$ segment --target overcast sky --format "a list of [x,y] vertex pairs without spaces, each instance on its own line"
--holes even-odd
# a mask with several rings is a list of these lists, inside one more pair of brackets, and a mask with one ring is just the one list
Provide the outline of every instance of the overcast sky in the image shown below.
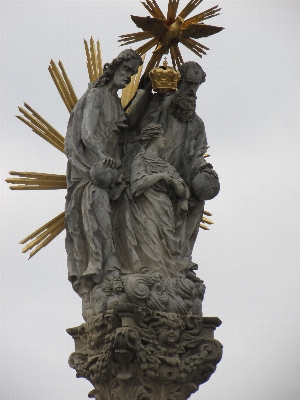
[[[299,272],[300,178],[299,170],[300,82],[300,1],[242,1],[220,0],[223,14],[207,22],[226,28],[222,32],[201,42],[211,49],[201,61],[191,52],[183,50],[184,61],[198,60],[207,74],[207,79],[198,92],[197,113],[205,122],[211,157],[210,161],[220,175],[221,191],[218,197],[207,203],[206,209],[213,213],[211,231],[200,231],[193,258],[199,265],[199,275],[205,282],[207,289],[203,306],[205,316],[217,316],[224,322],[214,336],[224,344],[224,354],[215,374],[191,399],[230,400],[295,400],[300,398]],[[68,282],[63,233],[29,261],[17,243],[64,209],[65,191],[10,191],[4,181],[10,170],[65,174],[66,157],[35,134],[14,116],[24,100],[65,136],[68,114],[47,70],[50,59],[63,62],[78,97],[86,90],[88,81],[83,40],[91,36],[100,39],[104,61],[111,61],[120,51],[117,41],[118,35],[137,31],[129,15],[149,15],[138,0],[124,1],[1,1],[1,275],[2,324],[1,395],[2,400],[83,400],[92,388],[88,381],[76,378],[67,361],[74,348],[73,340],[64,329],[82,324],[81,301]],[[197,8],[202,11],[217,4],[217,0],[206,0]],[[167,0],[157,0],[165,12]]]

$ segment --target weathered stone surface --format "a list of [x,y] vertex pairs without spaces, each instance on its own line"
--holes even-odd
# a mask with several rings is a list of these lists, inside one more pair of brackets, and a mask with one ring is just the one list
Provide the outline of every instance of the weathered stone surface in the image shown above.
[[202,302],[204,297],[205,289],[204,282],[193,274],[190,274],[185,277],[181,276],[166,279],[160,272],[154,272],[150,273],[146,271],[143,273],[122,275],[118,269],[116,269],[106,274],[101,283],[95,285],[90,292],[86,292],[83,298],[83,316],[86,321],[91,316],[95,316],[117,306],[129,302],[138,306],[148,307],[153,310],[179,313],[180,314],[192,314],[202,316]]
[[137,72],[138,66],[142,63],[141,57],[132,50],[125,50],[110,64],[106,65],[104,73],[97,81],[92,83],[87,91],[77,103],[72,112],[69,120],[65,142],[65,151],[68,158],[67,179],[68,190],[66,200],[66,249],[68,257],[68,267],[69,277],[74,289],[79,295],[83,295],[88,287],[94,286],[95,282],[100,282],[104,272],[120,266],[116,255],[111,218],[111,200],[119,197],[123,189],[119,136],[127,127],[126,117],[117,94],[118,90],[125,87],[130,81],[131,76]]
[[117,90],[126,86],[142,60],[133,50],[125,50],[110,64],[104,65],[104,75],[92,84],[71,113],[65,144],[66,153],[68,157],[66,212],[66,243],[69,277],[74,289],[82,297],[82,312],[85,323],[67,331],[75,339],[75,352],[71,354],[69,362],[79,376],[88,379],[95,387],[89,396],[100,400],[184,400],[211,376],[221,358],[222,346],[213,336],[213,330],[222,323],[216,318],[202,318],[202,306],[205,290],[205,283],[194,273],[198,266],[192,261],[192,251],[198,232],[204,209],[204,200],[213,198],[219,191],[219,177],[203,156],[208,146],[203,122],[195,113],[196,93],[201,83],[205,81],[205,74],[197,62],[184,63],[180,69],[181,79],[176,93],[152,94],[150,83],[138,94],[126,116],[117,97]]
[[77,327],[66,330],[75,339],[75,352],[71,354],[69,361],[70,366],[76,370],[77,376],[86,378],[96,387],[89,396],[100,400],[137,400],[141,399],[162,400],[185,400],[189,395],[197,390],[199,385],[207,381],[215,370],[222,354],[222,345],[213,338],[213,330],[222,323],[218,318],[202,318],[198,316],[152,311],[148,308],[125,303],[111,310],[88,319],[87,322]]

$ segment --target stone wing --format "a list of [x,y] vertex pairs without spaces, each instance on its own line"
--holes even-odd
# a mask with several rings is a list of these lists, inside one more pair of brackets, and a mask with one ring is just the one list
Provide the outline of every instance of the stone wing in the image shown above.
[[144,31],[150,32],[151,33],[156,36],[160,37],[164,36],[168,29],[164,22],[164,19],[147,17],[140,17],[131,15],[131,18],[138,28],[140,28]]
[[190,24],[187,28],[183,29],[182,34],[182,38],[189,39],[187,38],[192,38],[196,39],[204,37],[207,37],[217,33],[224,29],[225,28],[208,25],[202,24]]

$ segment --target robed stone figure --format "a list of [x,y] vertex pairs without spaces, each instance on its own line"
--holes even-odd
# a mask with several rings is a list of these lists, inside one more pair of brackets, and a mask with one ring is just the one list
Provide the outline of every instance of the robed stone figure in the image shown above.
[[113,239],[110,202],[119,196],[117,186],[121,187],[121,164],[119,138],[123,130],[127,128],[127,120],[116,91],[125,87],[130,81],[132,75],[137,73],[137,69],[142,63],[141,57],[132,50],[125,50],[113,61],[104,65],[104,73],[97,81],[93,82],[74,108],[69,119],[65,144],[65,150],[68,158],[67,177],[68,190],[66,200],[66,247],[68,258],[68,275],[74,289],[80,294],[83,286],[87,287],[100,281],[105,271],[112,270],[119,267]]
[[[193,187],[192,183],[195,176],[204,169],[212,169],[211,165],[207,163],[203,156],[207,150],[207,140],[203,121],[196,113],[196,94],[200,85],[205,82],[206,74],[198,63],[190,61],[181,65],[179,72],[181,76],[177,91],[165,94],[159,93],[152,93],[150,81],[144,89],[139,91],[131,106],[130,119],[132,131],[128,133],[128,139],[125,146],[124,169],[129,174],[133,158],[140,150],[140,134],[143,128],[150,123],[160,123],[164,130],[165,145],[159,154],[169,163],[173,166],[189,188]],[[191,190],[186,220],[182,224],[182,230],[179,234],[182,242],[181,251],[183,256],[190,258],[199,229],[199,224],[202,220],[204,208],[204,200],[197,198],[193,190]]]
[[150,273],[158,272],[167,278],[186,275],[191,264],[190,259],[181,255],[182,242],[177,233],[177,229],[188,210],[189,189],[174,167],[159,155],[159,151],[164,149],[166,141],[162,125],[153,123],[145,126],[141,133],[141,150],[135,157],[131,165],[130,182],[114,210],[114,225],[116,245],[122,265],[121,272],[127,274],[146,271]]

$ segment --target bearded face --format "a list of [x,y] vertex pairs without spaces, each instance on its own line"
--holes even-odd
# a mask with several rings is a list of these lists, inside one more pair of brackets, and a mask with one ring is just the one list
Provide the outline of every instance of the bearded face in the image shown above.
[[186,92],[182,92],[179,90],[173,95],[170,106],[171,108],[171,114],[176,118],[181,121],[185,121],[187,122],[192,120],[195,114],[196,104],[196,100],[197,98],[195,94],[190,93]]

